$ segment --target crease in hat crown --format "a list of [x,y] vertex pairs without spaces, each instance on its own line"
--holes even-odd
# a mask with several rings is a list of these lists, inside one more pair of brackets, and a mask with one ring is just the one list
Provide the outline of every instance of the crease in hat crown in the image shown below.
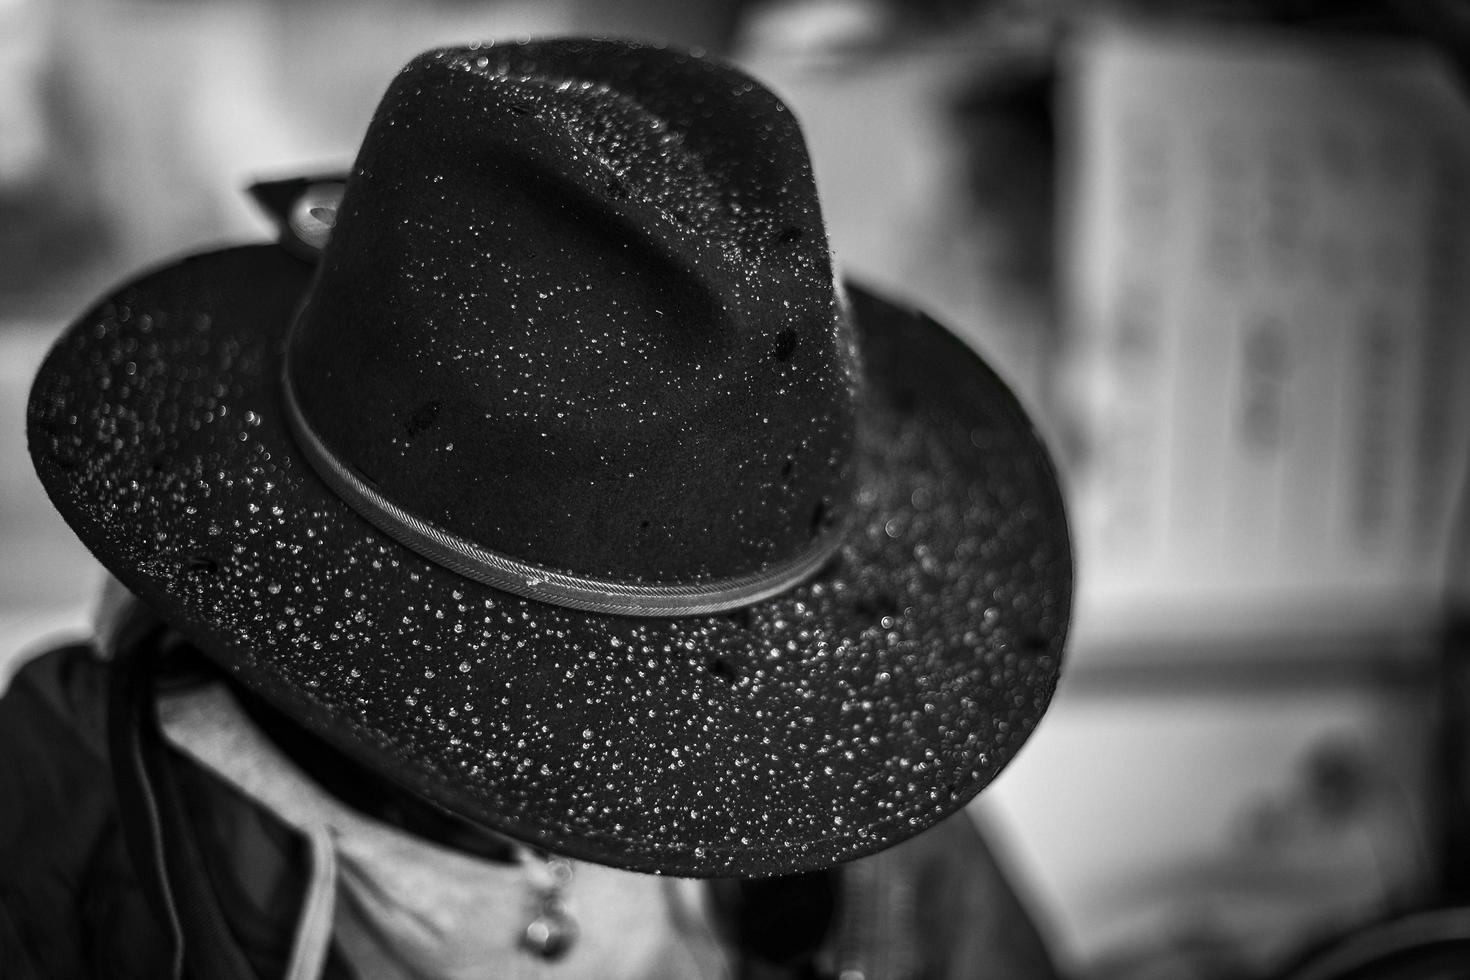
[[336,493],[378,528],[436,563],[506,591],[594,612],[668,616],[731,609],[784,591],[819,568],[839,546],[854,487],[852,358],[804,144],[794,120],[774,96],[733,70],[674,51],[590,41],[439,50],[412,61],[390,86],[363,142],[311,291],[290,336],[284,381],[287,414],[303,452]]

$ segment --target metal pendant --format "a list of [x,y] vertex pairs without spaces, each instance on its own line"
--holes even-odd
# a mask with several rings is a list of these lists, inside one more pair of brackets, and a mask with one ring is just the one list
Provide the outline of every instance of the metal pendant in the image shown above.
[[536,956],[548,961],[558,960],[569,952],[579,935],[579,928],[573,918],[568,914],[562,901],[554,896],[548,896],[542,903],[539,914],[527,925],[521,938],[521,947]]

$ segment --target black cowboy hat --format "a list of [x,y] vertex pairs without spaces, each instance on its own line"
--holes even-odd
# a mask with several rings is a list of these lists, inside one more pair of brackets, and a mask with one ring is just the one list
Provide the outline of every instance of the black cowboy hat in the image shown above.
[[1056,683],[1071,600],[1071,553],[1055,472],[1017,400],[975,354],[931,319],[835,282],[809,165],[796,121],[773,95],[738,71],[675,50],[607,41],[547,41],[432,51],[411,62],[388,88],[339,201],[319,183],[301,186],[291,248],[263,244],[195,254],[117,289],[65,332],[40,370],[29,404],[30,451],[50,497],[78,535],[119,579],[242,683],[331,744],[444,809],[554,852],[626,868],[693,876],[775,874],[832,865],[910,837],[968,802],[1013,756],[1042,715]]

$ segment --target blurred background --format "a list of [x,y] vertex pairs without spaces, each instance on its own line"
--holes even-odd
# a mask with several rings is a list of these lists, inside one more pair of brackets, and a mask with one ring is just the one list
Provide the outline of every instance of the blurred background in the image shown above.
[[1080,606],[1054,710],[1013,765],[974,806],[1069,977],[1273,977],[1333,938],[1470,892],[1470,543],[1465,524],[1470,402],[1470,121],[1461,69],[1470,48],[1470,3],[1091,3],[960,0],[436,0],[0,0],[0,681],[44,639],[85,631],[101,574],[45,503],[24,451],[23,405],[33,371],[56,332],[117,279],[191,249],[274,235],[241,191],[252,180],[346,169],[378,96],[403,61],[436,43],[597,32],[692,45],[745,66],[786,98],[807,131],[837,260],[851,277],[921,305],[981,349],[1034,411],[1064,470],[1080,558]]

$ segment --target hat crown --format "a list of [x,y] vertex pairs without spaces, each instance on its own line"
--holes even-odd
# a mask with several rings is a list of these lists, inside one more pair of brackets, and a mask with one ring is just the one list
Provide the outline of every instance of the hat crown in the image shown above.
[[811,172],[796,122],[772,94],[734,70],[672,51],[600,42],[547,42],[430,52],[411,63],[390,86],[362,145],[311,295],[292,334],[288,373],[302,414],[335,459],[394,505],[481,548],[555,571],[633,583],[694,583],[754,574],[808,551],[842,521],[853,480],[852,353],[838,305]]

